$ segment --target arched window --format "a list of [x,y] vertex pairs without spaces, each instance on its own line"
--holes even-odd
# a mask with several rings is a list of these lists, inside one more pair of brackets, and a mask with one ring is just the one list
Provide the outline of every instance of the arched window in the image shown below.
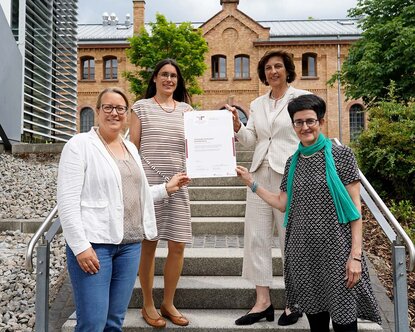
[[91,108],[87,107],[85,108],[83,108],[80,113],[80,132],[88,132],[94,125],[94,112]]
[[246,79],[250,78],[250,69],[249,71],[250,63],[250,59],[248,55],[236,55],[235,58],[234,67],[235,65],[235,74],[234,74],[236,79]]
[[93,57],[88,56],[86,57],[82,57],[81,60],[81,80],[94,80],[95,78],[95,62]]
[[350,139],[351,141],[357,138],[362,131],[364,130],[365,124],[364,110],[362,105],[358,104],[353,104],[355,105],[352,105],[349,111],[349,115],[350,135]]
[[[235,107],[238,111],[239,118],[241,122],[245,127],[248,121],[248,118],[246,114],[242,108],[240,106],[236,105],[232,105],[232,107]],[[226,109],[226,107],[224,106],[219,109]]]
[[226,56],[222,55],[214,55],[211,60],[212,62],[212,78],[215,79],[226,79],[227,76],[226,71]]
[[117,58],[112,56],[109,56],[104,58],[104,79],[107,80],[114,80],[118,79],[118,63]]
[[302,76],[305,77],[316,77],[317,75],[317,55],[314,53],[306,53],[302,55]]

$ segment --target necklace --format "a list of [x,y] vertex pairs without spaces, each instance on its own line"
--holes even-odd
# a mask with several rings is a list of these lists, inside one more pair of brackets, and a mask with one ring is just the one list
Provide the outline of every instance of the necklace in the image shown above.
[[[99,138],[100,138],[104,145],[107,150],[114,159],[118,160],[121,158],[116,157],[112,150],[111,149],[108,144],[102,136],[99,131],[99,127],[96,131]],[[128,153],[126,153],[126,149],[124,146],[123,142],[120,140],[118,141],[121,147],[123,154],[123,159],[121,160],[128,160],[129,158]]]
[[287,90],[286,90],[284,94],[281,96],[277,98],[276,99],[273,95],[271,90],[270,94],[270,99],[277,101],[278,101],[284,98],[286,94]]
[[163,111],[167,113],[171,113],[175,111],[176,107],[176,102],[173,98],[173,100],[174,105],[173,110],[171,110],[169,111],[164,108],[157,100],[155,96],[153,98],[154,100]]

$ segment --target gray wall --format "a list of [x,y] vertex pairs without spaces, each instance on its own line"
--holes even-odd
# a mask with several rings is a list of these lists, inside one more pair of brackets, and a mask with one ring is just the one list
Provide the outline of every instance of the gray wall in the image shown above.
[[22,57],[18,49],[17,44],[13,36],[7,20],[2,8],[0,6],[0,43],[1,47],[0,66],[0,123],[9,140],[17,141],[21,141],[22,113]]

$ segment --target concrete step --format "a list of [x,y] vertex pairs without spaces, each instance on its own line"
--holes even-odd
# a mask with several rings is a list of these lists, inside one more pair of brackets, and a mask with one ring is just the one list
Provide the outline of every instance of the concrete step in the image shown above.
[[202,178],[192,179],[189,188],[196,187],[205,186],[203,187],[212,186],[243,186],[242,182],[239,178],[235,176],[236,177],[231,177],[209,178]]
[[0,232],[10,230],[12,231],[19,230],[23,233],[35,233],[41,225],[43,222],[45,218],[40,218],[36,219],[4,219],[0,220]]
[[235,145],[236,151],[254,151],[254,146],[247,147],[243,145],[239,142],[235,142]]
[[[243,252],[243,248],[185,248],[185,256],[182,274],[184,276],[241,276],[242,270]],[[157,248],[156,253],[155,275],[163,275],[163,269],[167,254],[167,248]],[[282,276],[283,267],[282,266],[281,251],[277,248],[273,248],[272,251],[273,260],[272,264],[274,276]]]
[[[304,332],[309,330],[307,319],[304,315],[296,324],[282,327],[277,325],[277,321],[283,311],[279,310],[275,310],[274,322],[268,322],[264,320],[249,326],[238,326],[233,323],[236,319],[246,314],[247,310],[235,309],[224,310],[218,309],[184,309],[180,311],[190,322],[187,327],[180,327],[173,324],[167,320],[167,324],[164,330],[175,332],[180,332],[184,330],[195,332],[225,332],[242,331],[247,332],[270,331],[278,332],[282,331],[293,332]],[[144,320],[139,309],[129,309],[126,314],[126,318],[124,322],[123,331],[128,332],[154,332],[155,329],[148,325]],[[380,326],[372,322],[359,320],[358,323],[358,330],[361,332],[372,332],[383,331]],[[75,323],[75,315],[74,313],[62,328],[61,332],[70,332],[74,331]]]
[[237,162],[251,162],[253,157],[254,152],[252,151],[247,151],[237,150],[236,153],[236,158]]
[[[175,304],[177,308],[196,309],[247,309],[253,307],[255,300],[255,286],[248,281],[239,276],[182,276],[179,281],[175,296]],[[285,297],[283,276],[275,276],[273,279],[273,284],[271,288],[271,300],[276,309],[282,309],[285,305]],[[154,281],[153,294],[156,307],[160,306],[164,288],[164,280],[162,276],[155,276]],[[130,304],[130,308],[140,308],[142,305],[142,297],[139,278],[137,278]],[[209,268],[215,268],[213,265]]]
[[213,200],[220,201],[246,201],[246,186],[207,186],[209,187],[202,186],[199,187],[193,187],[189,188],[189,192],[190,200],[195,201],[209,201]]
[[192,234],[195,235],[209,234],[214,235],[244,235],[244,217],[191,217],[192,225]]
[[245,213],[245,201],[190,201],[191,215],[193,217],[244,217]]
[[243,166],[249,169],[251,166],[252,162],[248,161],[250,162],[244,161],[237,161],[237,165]]

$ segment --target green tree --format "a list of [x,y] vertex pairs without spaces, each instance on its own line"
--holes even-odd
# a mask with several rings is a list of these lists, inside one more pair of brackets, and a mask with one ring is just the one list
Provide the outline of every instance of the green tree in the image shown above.
[[152,74],[152,70],[159,61],[165,58],[171,58],[176,60],[180,68],[188,90],[190,95],[203,93],[196,80],[197,77],[202,75],[206,68],[204,61],[205,54],[208,50],[207,44],[203,37],[200,29],[195,30],[190,23],[186,22],[179,25],[167,21],[163,15],[157,13],[156,18],[156,22],[150,24],[151,32],[149,33],[143,28],[138,35],[129,39],[130,43],[130,47],[127,51],[127,55],[131,63],[137,67],[136,71],[123,73],[130,83],[132,92],[136,94],[137,98],[141,98],[144,95],[147,88],[147,83]]
[[[395,93],[398,100],[406,102],[415,96],[415,0],[358,0],[357,5],[354,9],[349,10],[349,17],[359,18],[359,25],[363,31],[361,38],[351,46],[349,54],[342,67],[340,76],[348,98],[357,99],[362,97],[366,103],[373,101],[387,99],[390,85],[395,83]],[[334,84],[336,76],[329,81]]]

